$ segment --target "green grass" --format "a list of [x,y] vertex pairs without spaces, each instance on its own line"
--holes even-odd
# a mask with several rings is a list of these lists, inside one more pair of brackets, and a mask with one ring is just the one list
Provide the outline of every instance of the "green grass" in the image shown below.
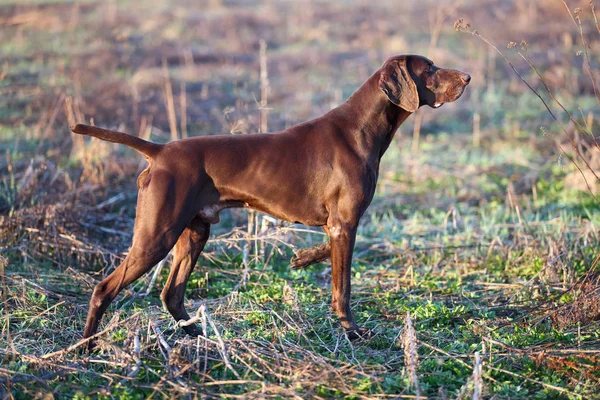
[[[187,387],[200,393],[229,396],[262,388],[272,395],[358,397],[379,394],[414,394],[404,373],[404,353],[399,344],[407,312],[414,319],[420,358],[418,373],[421,392],[432,397],[441,391],[454,396],[471,377],[474,352],[483,352],[486,394],[514,398],[565,398],[591,395],[598,375],[593,356],[571,350],[596,348],[599,338],[597,323],[557,329],[548,317],[552,311],[538,306],[586,272],[596,254],[597,235],[582,228],[586,223],[599,226],[598,207],[581,192],[570,192],[548,183],[558,181],[563,170],[553,168],[548,182],[539,182],[536,202],[528,195],[513,199],[521,208],[521,221],[505,199],[506,183],[492,184],[496,175],[483,176],[474,186],[488,188],[479,192],[484,205],[452,204],[456,214],[448,216],[449,193],[460,193],[462,179],[411,180],[408,189],[392,194],[382,188],[359,231],[353,274],[353,306],[358,322],[377,333],[370,341],[349,343],[329,310],[330,283],[325,264],[297,272],[288,269],[289,250],[282,255],[275,253],[268,264],[252,260],[248,281],[235,296],[207,306],[227,346],[229,356],[240,379],[223,366],[217,345],[185,337],[162,308],[158,297],[169,270],[163,269],[149,296],[130,301],[132,292],[144,292],[149,275],[119,298],[106,316],[105,325],[117,314],[120,321],[137,314],[135,318],[103,335],[101,349],[87,361],[75,350],[62,355],[52,364],[39,356],[68,347],[79,339],[92,282],[82,271],[76,274],[89,285],[72,284],[72,271],[9,253],[8,308],[0,311],[9,315],[11,343],[4,338],[7,368],[15,373],[14,391],[57,390],[69,396],[95,396],[100,388],[115,397],[146,396],[156,390],[182,395]],[[243,269],[239,237],[235,232],[213,239],[187,285],[188,310],[195,311],[203,300],[216,300],[231,293],[241,277]],[[137,361],[131,356],[134,336],[140,335],[143,370],[132,380],[115,385],[113,381],[130,373]],[[172,349],[168,368],[156,334],[148,326],[156,324]],[[50,370],[58,374],[40,386],[18,380],[47,375]],[[394,164],[395,184],[404,186],[403,164]],[[558,244],[566,255],[555,262],[547,251]],[[501,155],[487,155],[486,168],[506,162]],[[439,162],[434,151],[421,156],[421,166]],[[227,232],[240,216],[234,213],[226,218],[221,230]],[[268,243],[278,244],[272,238],[266,241],[266,255],[275,250]],[[303,235],[295,232],[292,243],[301,244]],[[7,332],[7,318],[0,319],[1,331]],[[233,381],[206,387],[202,384],[213,381]],[[276,230],[269,234],[282,239],[286,235]],[[312,236],[313,243],[320,243],[322,236]],[[215,334],[209,327],[209,339],[216,340]],[[255,382],[235,384],[238,379]],[[432,140],[433,148],[443,143]],[[556,304],[570,300],[556,298]]]

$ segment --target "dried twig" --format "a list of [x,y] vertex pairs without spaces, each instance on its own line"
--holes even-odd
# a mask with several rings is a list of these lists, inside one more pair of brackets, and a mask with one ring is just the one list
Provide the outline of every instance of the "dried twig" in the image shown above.
[[171,135],[171,140],[174,141],[178,139],[177,124],[177,119],[175,111],[174,99],[172,87],[169,72],[167,61],[165,58],[162,59],[162,65],[164,80],[165,105],[167,110]]
[[[597,179],[600,179],[591,167],[576,145],[573,138],[562,125],[549,106],[536,89],[532,87],[526,79],[520,74],[516,68],[503,52],[496,47],[492,42],[476,30],[471,30],[469,23],[465,24],[461,18],[454,25],[457,31],[465,32],[477,37],[490,46],[504,59],[519,78],[538,98],[542,103],[548,112],[561,129],[570,142],[578,157],[585,163],[587,168],[591,171]],[[555,141],[563,154],[565,154],[578,170],[582,176],[592,197],[600,204],[600,201],[594,194],[590,186],[584,173],[581,168],[572,156],[565,152],[559,142]],[[517,45],[511,42],[508,47],[511,48]],[[522,46],[526,47],[526,43],[524,41]],[[525,58],[523,55],[519,53],[521,57]],[[563,106],[563,110],[567,110]],[[552,96],[555,101],[557,100]]]
[[420,397],[420,390],[417,373],[419,362],[419,358],[417,350],[417,344],[416,333],[409,313],[407,313],[404,319],[405,326],[401,341],[401,345],[404,349],[405,361],[404,361],[410,384],[415,390],[416,395]]
[[43,359],[47,359],[52,358],[58,356],[62,356],[92,341],[110,331],[138,317],[141,313],[137,312],[125,319],[111,323],[103,330],[87,338],[85,338],[74,344],[65,349],[42,355],[40,358]]

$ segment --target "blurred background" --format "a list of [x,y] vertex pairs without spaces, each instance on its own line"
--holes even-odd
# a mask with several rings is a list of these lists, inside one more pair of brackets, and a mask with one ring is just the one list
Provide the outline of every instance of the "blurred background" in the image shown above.
[[[248,0],[162,1],[2,1],[0,8],[0,257],[6,265],[3,308],[13,321],[3,325],[5,354],[38,356],[78,341],[93,285],[120,262],[130,243],[136,199],[136,176],[146,165],[142,157],[125,147],[74,136],[67,127],[73,122],[87,122],[161,142],[192,136],[273,132],[318,116],[340,104],[390,56],[406,53],[423,54],[440,66],[467,71],[473,78],[462,99],[436,110],[424,107],[403,123],[382,163],[377,194],[361,225],[356,250],[356,294],[359,322],[379,328],[380,336],[356,361],[374,387],[347,371],[342,373],[346,387],[331,374],[323,391],[316,386],[315,375],[300,373],[288,387],[298,384],[308,394],[328,396],[334,388],[344,395],[416,393],[394,352],[407,310],[416,318],[417,338],[453,356],[441,362],[428,352],[418,370],[423,394],[459,393],[473,372],[452,357],[471,357],[488,327],[496,332],[487,336],[533,351],[548,343],[574,347],[579,330],[578,348],[598,349],[597,333],[599,313],[596,269],[598,249],[600,149],[598,143],[600,30],[592,3],[585,1],[540,0],[298,1]],[[254,223],[250,278],[239,299],[214,312],[229,337],[242,337],[248,346],[263,346],[248,332],[275,335],[264,326],[270,311],[300,306],[308,334],[318,332],[324,347],[312,348],[301,339],[295,343],[333,369],[340,358],[353,365],[355,361],[333,352],[338,332],[317,316],[328,315],[329,271],[325,264],[306,271],[288,271],[293,249],[324,242],[323,233],[261,217]],[[534,365],[521,353],[498,346],[509,355],[489,360],[490,365],[524,375],[513,376],[490,370],[485,393],[508,397],[593,394],[599,371],[588,358],[578,358],[579,371],[551,359]],[[187,296],[193,304],[229,293],[236,286],[249,259],[242,259],[249,221],[245,211],[228,210],[193,275]],[[151,277],[142,282],[154,296],[142,317],[170,330],[174,322],[159,308],[159,287]],[[37,391],[15,371],[42,376],[40,368],[18,362],[5,371],[25,394]],[[500,321],[534,318],[531,329],[517,332]],[[302,364],[303,355],[278,366],[286,375]],[[134,328],[125,326],[123,334],[105,338],[121,345]],[[283,384],[278,375],[262,368],[264,382]],[[276,325],[281,334],[299,334],[286,324]],[[157,354],[149,332],[146,357]],[[126,315],[131,312],[125,299],[115,307]],[[107,384],[96,370],[91,386]],[[241,383],[228,393],[244,393],[248,387]],[[229,371],[216,361],[214,368],[226,377]],[[159,284],[166,279],[167,268],[156,273]],[[295,302],[287,303],[290,291],[298,291]],[[568,391],[555,392],[541,381]],[[566,289],[579,296],[559,297]],[[267,343],[263,352],[277,358]],[[550,295],[557,295],[556,302],[544,303]],[[250,320],[233,310],[250,313]]]
[[[318,116],[341,103],[390,56],[405,53],[425,54],[441,66],[462,69],[474,77],[462,101],[446,105],[440,110],[422,109],[403,126],[394,147],[411,150],[404,163],[429,153],[427,145],[447,134],[454,152],[464,149],[480,148],[475,157],[495,156],[503,159],[497,167],[521,168],[511,181],[531,188],[532,182],[522,182],[522,178],[547,163],[558,163],[568,169],[568,158],[559,161],[555,140],[568,140],[541,103],[496,51],[477,38],[454,30],[453,23],[460,17],[502,49],[529,83],[547,97],[541,81],[514,49],[506,49],[509,42],[529,42],[528,53],[546,83],[573,115],[592,127],[598,104],[581,49],[578,29],[561,1],[484,0],[475,2],[455,1],[410,1],[393,4],[387,1],[299,2],[270,1],[195,1],[155,2],[146,5],[132,1],[80,2],[17,2],[1,6],[0,137],[3,155],[27,153],[26,166],[33,155],[46,160],[58,165],[65,155],[83,158],[92,176],[113,167],[115,156],[128,150],[97,143],[84,155],[83,139],[74,137],[67,128],[69,119],[78,122],[93,120],[100,126],[116,128],[161,142],[180,137],[229,133],[238,134],[258,132],[260,108],[266,109],[269,132]],[[260,40],[266,45],[267,105],[261,103]],[[0,198],[0,210],[7,212],[31,197],[21,193],[15,199]],[[456,161],[447,147],[435,149],[435,162]],[[584,33],[595,33],[594,21],[589,12],[582,25]],[[510,152],[497,149],[506,139],[516,145]],[[566,184],[586,190],[574,175]],[[595,50],[599,41],[593,34],[588,43]],[[568,117],[558,114],[566,126]]]

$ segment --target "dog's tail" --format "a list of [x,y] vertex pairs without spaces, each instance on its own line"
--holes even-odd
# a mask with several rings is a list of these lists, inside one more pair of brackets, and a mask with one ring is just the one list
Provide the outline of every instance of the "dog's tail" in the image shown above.
[[75,125],[70,127],[71,131],[77,134],[79,134],[96,137],[103,140],[111,142],[123,144],[136,150],[149,158],[154,158],[162,148],[163,145],[147,141],[135,136],[120,132],[108,130],[92,126],[80,124]]

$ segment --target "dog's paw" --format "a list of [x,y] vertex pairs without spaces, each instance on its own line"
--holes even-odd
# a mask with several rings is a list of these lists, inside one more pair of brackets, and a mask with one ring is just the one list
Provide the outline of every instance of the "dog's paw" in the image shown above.
[[201,329],[194,323],[192,324],[180,327],[185,331],[185,333],[188,335],[192,337],[196,337],[203,336],[203,333]]
[[94,338],[89,340],[78,349],[79,354],[82,355],[89,355],[100,349],[100,347],[98,344],[98,338]]
[[371,329],[365,328],[358,328],[354,329],[351,329],[345,330],[345,332],[349,340],[354,341],[370,340],[375,334]]
[[296,255],[295,255],[291,258],[290,262],[291,268],[294,269],[301,269],[307,266],[306,262],[302,259]]

